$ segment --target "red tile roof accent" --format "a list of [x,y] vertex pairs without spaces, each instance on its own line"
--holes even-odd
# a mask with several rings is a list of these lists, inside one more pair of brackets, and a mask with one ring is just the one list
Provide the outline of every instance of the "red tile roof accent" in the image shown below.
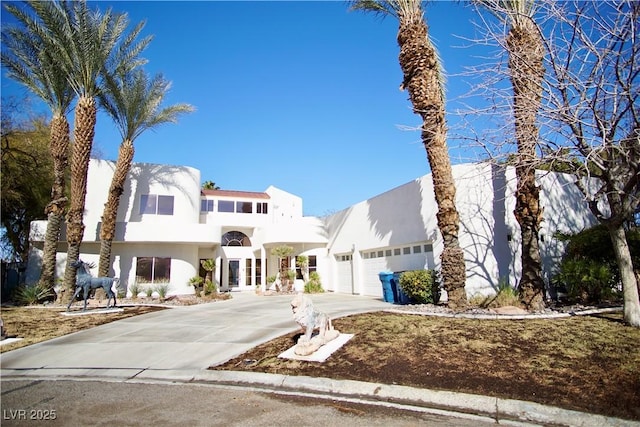
[[261,199],[270,199],[270,197],[267,193],[261,192],[238,191],[232,190],[201,190],[201,195],[206,196],[234,197],[246,198]]

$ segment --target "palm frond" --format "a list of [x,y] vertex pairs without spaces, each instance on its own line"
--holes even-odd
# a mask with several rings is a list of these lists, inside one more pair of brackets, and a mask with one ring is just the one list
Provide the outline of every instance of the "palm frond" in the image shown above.
[[165,123],[175,123],[180,115],[186,113],[194,111],[193,106],[186,104],[178,104],[163,108],[160,107],[171,85],[160,73],[150,80],[148,75],[140,68],[124,75],[105,75],[105,91],[99,97],[100,103],[114,121],[123,138],[133,141],[143,132]]
[[[4,46],[2,53],[2,61],[7,70],[10,77],[23,85],[46,103],[52,110],[54,114],[66,115],[74,98],[74,93],[66,78],[64,71],[58,65],[59,52],[55,42],[46,28],[44,19],[39,19],[26,11],[11,4],[6,4],[6,9],[16,17],[19,25],[5,28],[2,32],[2,38]],[[55,12],[49,7],[46,17],[47,21],[56,19],[47,14]]]

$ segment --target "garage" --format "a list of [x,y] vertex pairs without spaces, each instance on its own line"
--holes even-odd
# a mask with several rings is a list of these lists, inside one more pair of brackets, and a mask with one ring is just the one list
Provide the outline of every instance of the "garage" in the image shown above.
[[361,294],[366,295],[382,297],[382,287],[379,277],[379,273],[383,271],[390,271],[394,272],[410,270],[427,269],[434,268],[434,264],[433,249],[431,243],[416,243],[411,245],[407,245],[400,247],[394,247],[378,248],[374,250],[370,250],[362,251],[362,281]]
[[340,255],[336,255],[337,275],[337,286],[335,290],[336,292],[348,294],[353,294],[353,273],[352,264],[353,262],[351,254],[344,254]]

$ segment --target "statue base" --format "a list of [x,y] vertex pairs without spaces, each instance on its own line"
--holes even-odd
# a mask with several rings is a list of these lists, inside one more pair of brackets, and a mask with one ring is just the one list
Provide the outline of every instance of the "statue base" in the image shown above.
[[307,355],[302,355],[296,354],[296,344],[278,356],[279,358],[315,362],[324,362],[336,351],[349,341],[355,334],[346,334],[340,333],[338,336],[320,347],[312,353]]

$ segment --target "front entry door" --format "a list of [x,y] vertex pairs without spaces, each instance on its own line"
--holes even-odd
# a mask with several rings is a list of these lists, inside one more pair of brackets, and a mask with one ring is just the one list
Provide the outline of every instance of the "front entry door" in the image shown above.
[[229,272],[228,277],[228,288],[239,287],[241,281],[240,260],[236,259],[232,259],[228,261]]

